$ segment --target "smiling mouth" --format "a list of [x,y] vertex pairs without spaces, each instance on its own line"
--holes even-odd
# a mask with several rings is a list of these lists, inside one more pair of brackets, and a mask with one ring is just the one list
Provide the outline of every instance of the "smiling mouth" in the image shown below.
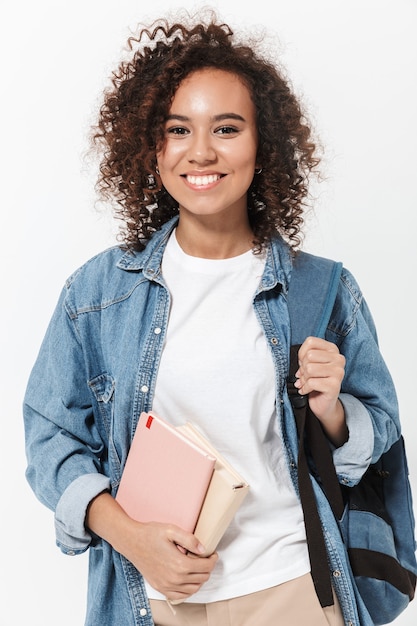
[[192,185],[199,186],[205,186],[216,182],[221,179],[225,175],[215,174],[210,175],[204,175],[200,176],[190,175],[185,175],[186,181]]

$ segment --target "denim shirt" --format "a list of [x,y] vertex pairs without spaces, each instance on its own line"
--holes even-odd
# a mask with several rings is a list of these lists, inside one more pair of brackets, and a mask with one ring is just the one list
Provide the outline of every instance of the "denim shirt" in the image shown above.
[[[161,274],[161,262],[167,240],[177,221],[173,219],[156,232],[143,251],[137,253],[113,247],[94,257],[73,274],[66,284],[50,323],[28,382],[24,405],[27,460],[27,478],[38,499],[55,512],[56,543],[65,554],[74,555],[89,551],[89,576],[86,626],[111,626],[122,623],[126,626],[152,626],[153,622],[141,575],[130,562],[85,528],[84,522],[89,501],[106,489],[115,496],[140,412],[151,410],[159,363],[166,333],[170,306],[170,296]],[[344,268],[331,320],[326,332],[326,339],[335,343],[346,358],[346,370],[340,397],[344,406],[350,439],[333,453],[339,480],[348,486],[356,484],[370,463],[376,460],[398,438],[400,429],[396,396],[391,378],[379,350],[373,321],[355,278]],[[277,236],[268,246],[265,269],[254,302],[254,308],[272,353],[276,372],[276,398],[277,416],[287,455],[288,468],[297,492],[297,432],[285,384],[288,367],[290,338],[289,319],[286,297],[292,264],[289,247]],[[347,626],[372,626],[372,621],[358,594],[351,576],[342,539],[337,524],[318,485],[314,484],[327,545],[332,578]]]

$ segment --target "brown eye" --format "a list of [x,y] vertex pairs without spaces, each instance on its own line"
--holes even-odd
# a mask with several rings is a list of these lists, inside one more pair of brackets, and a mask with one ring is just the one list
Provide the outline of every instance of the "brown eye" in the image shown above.
[[221,126],[220,128],[216,129],[216,131],[215,132],[222,135],[226,135],[235,134],[239,132],[239,131],[236,127],[230,126]]
[[188,129],[178,126],[174,126],[176,127],[171,127],[166,130],[167,135],[168,134],[179,135],[185,135],[189,133]]

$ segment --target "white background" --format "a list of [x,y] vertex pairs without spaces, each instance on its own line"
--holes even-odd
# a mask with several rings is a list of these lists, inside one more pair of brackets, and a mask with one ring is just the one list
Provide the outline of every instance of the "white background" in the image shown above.
[[[109,213],[96,212],[93,173],[82,157],[88,147],[87,136],[108,77],[119,59],[131,29],[178,6],[194,8],[195,4],[155,0],[145,5],[134,0],[36,0],[4,1],[0,18],[1,99],[0,140],[1,162],[1,350],[1,475],[2,479],[0,625],[73,626],[84,624],[87,556],[71,558],[62,555],[54,545],[53,515],[36,500],[26,483],[21,406],[26,381],[65,277],[89,257],[115,242],[115,225]],[[317,191],[315,218],[311,219],[305,249],[343,261],[358,279],[374,315],[382,349],[397,385],[413,486],[417,491],[416,382],[415,294],[416,248],[416,129],[417,0],[300,0],[296,2],[261,0],[245,4],[240,0],[221,0],[221,17],[236,27],[266,26],[327,150],[323,168],[326,180]],[[416,626],[417,600],[395,623],[404,626]]]

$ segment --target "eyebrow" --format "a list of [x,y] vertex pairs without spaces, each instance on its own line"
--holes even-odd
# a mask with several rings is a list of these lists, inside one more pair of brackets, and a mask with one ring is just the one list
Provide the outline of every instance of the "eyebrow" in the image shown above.
[[[216,115],[211,118],[211,121],[216,122],[222,121],[228,119],[232,119],[244,122],[245,118],[238,114],[229,112],[231,113],[224,113]],[[191,121],[191,118],[178,114],[169,114],[166,119],[166,121],[175,120],[184,121],[182,122],[187,122]]]

